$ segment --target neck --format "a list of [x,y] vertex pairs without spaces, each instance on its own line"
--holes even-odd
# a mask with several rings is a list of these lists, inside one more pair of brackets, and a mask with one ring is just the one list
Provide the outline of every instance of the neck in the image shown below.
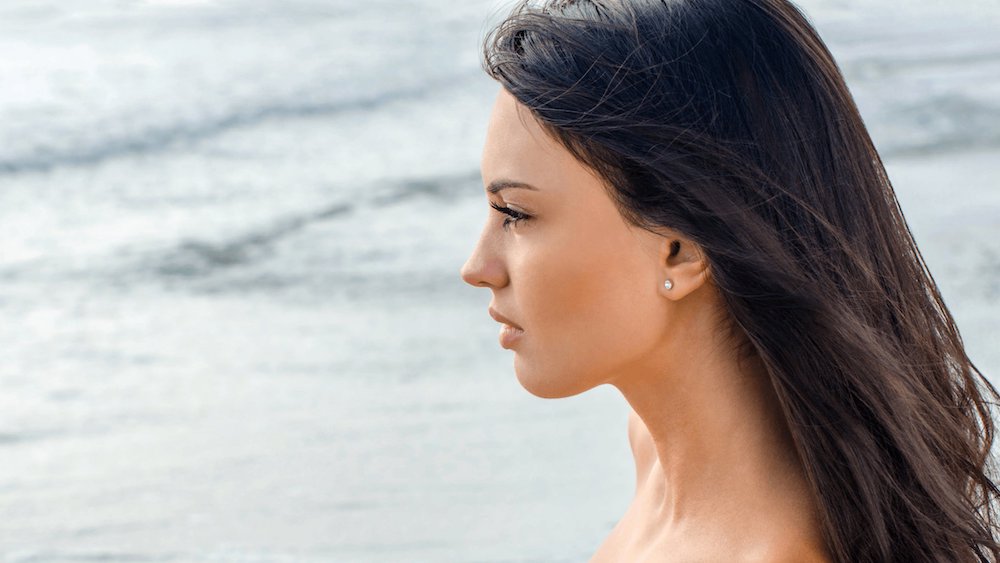
[[[818,532],[811,495],[783,415],[764,365],[756,358],[740,361],[717,338],[718,328],[692,318],[684,323],[684,337],[675,338],[648,365],[659,369],[636,369],[614,382],[632,408],[628,433],[636,461],[637,499],[642,498],[644,509],[656,515],[655,529],[669,535],[669,530],[725,530],[729,540],[742,533],[747,538],[761,537],[762,526],[794,523],[812,537]],[[670,366],[666,374],[662,366]]]

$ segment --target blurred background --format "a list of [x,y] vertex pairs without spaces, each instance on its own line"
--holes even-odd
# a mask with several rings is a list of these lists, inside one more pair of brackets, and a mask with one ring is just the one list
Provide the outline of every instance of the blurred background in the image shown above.
[[[486,123],[497,87],[479,69],[479,39],[511,4],[492,0],[243,0],[5,0],[0,6],[0,557],[7,562],[76,561],[400,562],[405,561],[547,562],[587,560],[628,506],[635,485],[623,399],[608,385],[563,401],[540,400],[520,388],[487,310],[489,291],[465,286],[457,275],[489,212],[477,169]],[[973,361],[996,382],[1000,366],[1000,11],[991,1],[916,6],[911,1],[809,0],[801,3],[837,56],[888,167],[905,215],[958,323]]]

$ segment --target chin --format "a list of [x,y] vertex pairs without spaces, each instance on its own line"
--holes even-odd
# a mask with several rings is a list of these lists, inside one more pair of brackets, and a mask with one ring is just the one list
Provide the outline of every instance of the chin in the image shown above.
[[594,386],[591,385],[581,385],[582,379],[577,375],[561,374],[550,371],[543,371],[529,369],[521,366],[516,359],[514,368],[519,382],[524,389],[536,397],[548,399],[554,399],[570,397],[585,392]]

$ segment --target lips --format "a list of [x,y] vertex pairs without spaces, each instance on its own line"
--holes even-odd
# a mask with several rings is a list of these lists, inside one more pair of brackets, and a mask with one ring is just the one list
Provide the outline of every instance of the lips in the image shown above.
[[489,315],[496,321],[510,326],[519,330],[523,330],[520,326],[490,307],[488,310]]

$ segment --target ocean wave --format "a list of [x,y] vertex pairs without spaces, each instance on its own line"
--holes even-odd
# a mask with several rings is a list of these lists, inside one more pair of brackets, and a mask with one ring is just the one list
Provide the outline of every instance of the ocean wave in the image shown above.
[[300,102],[275,102],[244,110],[234,109],[230,112],[195,123],[181,121],[159,126],[151,126],[126,136],[98,139],[95,143],[54,149],[36,148],[31,154],[10,158],[0,158],[0,175],[8,175],[30,172],[45,172],[61,166],[84,166],[97,164],[117,157],[158,152],[168,150],[180,144],[197,142],[240,128],[254,126],[263,122],[284,119],[298,119],[312,117],[324,117],[343,113],[373,111],[382,106],[403,100],[420,98],[430,93],[428,85],[378,93],[367,97],[338,101]]
[[[191,238],[183,240],[175,247],[148,260],[157,276],[168,278],[198,278],[238,266],[244,266],[266,259],[271,253],[273,246],[282,240],[319,223],[343,218],[365,207],[370,213],[377,213],[380,208],[401,203],[415,197],[452,198],[467,191],[469,184],[479,181],[479,172],[442,175],[430,178],[414,178],[384,183],[380,186],[373,186],[366,201],[332,204],[313,211],[286,216],[228,239],[219,241]],[[254,277],[265,286],[272,288],[282,284],[271,275]]]
[[159,275],[170,277],[192,277],[204,275],[213,271],[247,263],[266,254],[269,247],[274,243],[317,222],[331,219],[351,212],[355,206],[351,204],[335,204],[311,213],[283,218],[258,230],[254,230],[228,241],[214,242],[197,239],[190,239],[182,241],[179,246],[157,260],[158,264],[154,268]]

